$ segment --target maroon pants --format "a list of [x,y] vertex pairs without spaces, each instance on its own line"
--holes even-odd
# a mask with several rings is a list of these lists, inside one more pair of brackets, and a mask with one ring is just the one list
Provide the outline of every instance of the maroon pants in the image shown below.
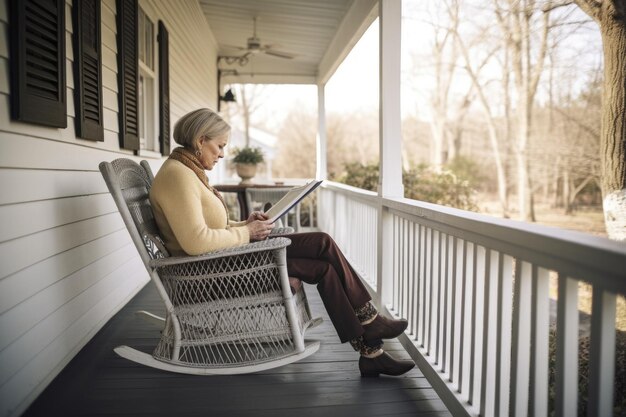
[[325,233],[317,232],[284,235],[293,242],[287,248],[287,264],[289,276],[296,277],[309,284],[315,284],[332,322],[342,343],[363,335],[363,328],[355,313],[355,309],[361,307],[371,300],[369,293],[332,238]]

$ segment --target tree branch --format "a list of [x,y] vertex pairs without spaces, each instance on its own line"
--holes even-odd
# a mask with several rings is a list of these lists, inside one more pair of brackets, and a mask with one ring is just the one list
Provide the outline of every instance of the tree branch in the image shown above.
[[602,6],[600,1],[594,0],[573,0],[575,4],[576,4],[587,14],[598,23],[600,23],[601,8]]
[[585,131],[593,137],[599,140],[600,134],[598,131],[587,125],[583,123],[577,118],[573,117],[563,110],[558,107],[556,107],[553,109],[564,117],[569,121],[572,122]]

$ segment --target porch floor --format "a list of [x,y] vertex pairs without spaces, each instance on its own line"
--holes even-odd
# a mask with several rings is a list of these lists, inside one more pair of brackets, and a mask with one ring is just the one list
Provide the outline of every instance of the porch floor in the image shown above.
[[[325,417],[338,416],[451,416],[445,406],[418,368],[400,377],[361,378],[358,369],[358,356],[349,345],[340,343],[315,288],[307,285],[307,292],[313,313],[324,318],[324,324],[307,333],[307,338],[322,341],[322,346],[317,353],[297,363],[255,374],[228,376],[192,376],[170,373],[141,366],[117,356],[113,351],[113,347],[124,344],[149,352],[157,342],[160,329],[135,316],[134,311],[144,310],[163,315],[164,309],[154,286],[150,283],[104,326],[102,330],[89,342],[28,409],[23,416],[230,416],[321,416]],[[385,348],[397,357],[409,358],[397,339],[385,343]]]

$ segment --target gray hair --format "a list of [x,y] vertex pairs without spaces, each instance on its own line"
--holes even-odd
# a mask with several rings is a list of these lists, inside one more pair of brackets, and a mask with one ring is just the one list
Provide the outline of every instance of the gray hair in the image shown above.
[[195,150],[196,144],[196,140],[203,136],[212,139],[230,132],[231,127],[222,117],[212,110],[207,108],[201,108],[186,114],[177,121],[174,127],[173,138],[179,144],[190,149]]

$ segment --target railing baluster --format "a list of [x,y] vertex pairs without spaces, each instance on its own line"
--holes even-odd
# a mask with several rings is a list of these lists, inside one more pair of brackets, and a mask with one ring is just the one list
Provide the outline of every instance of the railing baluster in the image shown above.
[[407,239],[405,243],[407,252],[406,278],[407,280],[406,284],[405,301],[405,314],[408,315],[412,308],[412,296],[411,296],[413,285],[413,274],[414,252],[415,238],[414,227],[415,225],[413,221],[407,221]]
[[368,242],[374,242],[369,250],[368,257],[369,263],[370,283],[374,289],[378,287],[377,266],[377,258],[378,244],[380,243],[377,238],[376,233],[378,227],[377,222],[377,210],[373,209],[370,206],[369,211],[369,223],[372,226],[368,228],[369,232],[367,239]]
[[401,219],[397,215],[393,215],[393,225],[394,229],[393,236],[393,245],[395,246],[393,249],[393,275],[392,302],[393,308],[397,313],[399,305],[399,298],[400,294],[399,287],[401,283],[401,256],[402,248],[398,244],[400,241],[400,225]]
[[578,333],[579,321],[577,304],[578,300],[578,282],[559,273],[558,290],[557,324],[556,365],[556,391],[555,408],[557,417],[568,417],[577,415],[578,358]]
[[439,295],[439,306],[440,324],[438,333],[439,335],[439,347],[438,351],[439,361],[441,365],[441,371],[445,373],[446,360],[445,356],[446,342],[445,334],[447,327],[447,317],[446,313],[447,309],[447,236],[445,233],[441,233],[440,246],[440,252]]
[[512,352],[511,381],[511,412],[513,416],[520,417],[524,417],[528,415],[529,370],[530,346],[531,324],[527,317],[531,315],[532,265],[526,262],[517,259],[515,263],[515,283],[514,296],[512,342],[513,347]]
[[589,373],[589,385],[588,417],[596,416],[609,417],[613,415],[613,384],[615,369],[615,347],[616,335],[615,328],[616,306],[616,295],[595,286],[593,289],[590,348]]
[[421,343],[422,340],[420,334],[422,317],[420,313],[422,304],[421,295],[421,291],[420,291],[422,279],[421,270],[423,264],[421,260],[423,255],[423,246],[422,242],[423,238],[423,227],[416,223],[416,234],[417,232],[415,252],[416,259],[415,272],[414,276],[415,282],[414,295],[415,299],[414,312],[414,318],[413,323],[411,323],[413,333],[416,342]]
[[426,314],[425,315],[426,309],[426,282],[427,260],[427,229],[425,226],[421,226],[420,239],[420,258],[419,281],[419,298],[420,303],[419,308],[420,313],[418,321],[419,325],[419,339],[421,347],[425,348]]
[[532,285],[531,322],[532,334],[531,332],[530,370],[530,398],[529,402],[531,407],[530,415],[534,417],[546,417],[548,413],[548,389],[549,367],[549,346],[550,304],[549,292],[550,282],[549,271],[543,268],[539,268],[533,266]]
[[472,345],[474,350],[473,354],[471,371],[472,377],[471,403],[479,410],[481,409],[480,398],[481,400],[481,386],[482,376],[484,371],[483,367],[482,354],[485,342],[484,315],[484,309],[479,308],[486,302],[485,289],[486,249],[482,246],[476,246],[475,255],[474,293],[473,302],[473,316],[475,319],[472,325]]
[[433,232],[434,238],[433,244],[434,248],[433,257],[433,272],[432,277],[433,289],[432,296],[433,304],[431,310],[434,320],[434,326],[431,327],[431,335],[432,341],[431,350],[434,357],[435,365],[440,366],[439,355],[439,347],[440,341],[439,337],[440,319],[440,299],[439,295],[441,290],[440,286],[441,270],[441,233],[436,230]]
[[392,254],[393,263],[393,275],[392,279],[393,283],[392,288],[392,296],[391,298],[393,307],[397,312],[398,302],[398,292],[399,276],[398,272],[399,270],[398,265],[399,261],[398,256],[398,248],[397,244],[398,238],[398,216],[394,215],[392,216],[393,230],[392,238],[393,244]]
[[403,279],[401,299],[401,306],[400,310],[401,314],[401,317],[406,317],[407,305],[408,281],[409,277],[408,271],[409,253],[409,245],[405,243],[407,243],[409,239],[408,228],[408,220],[403,218],[402,227],[402,241],[401,245],[403,254],[402,267],[402,273]]
[[423,318],[425,322],[424,341],[424,347],[427,355],[430,355],[430,347],[431,341],[430,332],[432,320],[431,308],[432,300],[432,280],[433,232],[431,228],[427,228],[426,245],[426,258],[425,289],[424,293],[425,301],[425,313]]
[[499,271],[499,257],[497,252],[492,250],[487,250],[485,254],[485,269],[484,278],[482,320],[483,325],[482,338],[482,365],[480,379],[480,405],[481,415],[493,415],[495,380],[495,372],[496,342],[495,338],[496,326],[496,313],[495,304],[497,300],[498,277]]
[[446,273],[445,277],[446,287],[446,298],[445,321],[446,326],[444,336],[444,361],[443,368],[448,377],[448,381],[451,381],[451,368],[453,347],[454,311],[455,283],[455,238],[451,235],[447,235],[446,252]]
[[410,238],[408,242],[410,258],[409,271],[408,308],[406,317],[409,321],[408,333],[412,335],[415,341],[415,317],[414,313],[416,310],[416,292],[417,280],[416,267],[418,256],[417,251],[418,251],[417,247],[419,236],[417,232],[419,227],[415,222],[411,222],[410,227]]
[[456,264],[455,279],[455,293],[454,303],[453,339],[453,344],[452,348],[453,352],[451,366],[451,382],[455,382],[457,391],[461,392],[463,347],[464,345],[463,336],[463,316],[464,309],[466,288],[465,290],[466,263],[465,241],[456,237],[455,266]]
[[476,246],[471,242],[467,242],[466,283],[467,285],[465,303],[465,322],[463,327],[464,331],[464,356],[462,362],[464,367],[463,370],[464,379],[462,392],[466,393],[467,397],[467,402],[472,403],[474,370],[472,365],[474,356],[475,320],[475,314],[476,272],[475,268],[476,260]]
[[403,226],[404,220],[402,217],[396,216],[397,226],[397,232],[396,236],[397,244],[396,255],[397,271],[396,269],[397,281],[394,290],[396,296],[394,308],[398,314],[401,310],[402,306],[402,288],[404,281],[403,273],[404,253],[404,246],[399,242],[402,242],[403,236]]
[[497,296],[497,330],[496,341],[497,345],[496,350],[496,371],[494,415],[499,415],[503,416],[508,414],[509,406],[510,382],[511,344],[512,298],[511,300],[512,288],[512,257],[499,253],[500,257],[498,279],[499,284]]

